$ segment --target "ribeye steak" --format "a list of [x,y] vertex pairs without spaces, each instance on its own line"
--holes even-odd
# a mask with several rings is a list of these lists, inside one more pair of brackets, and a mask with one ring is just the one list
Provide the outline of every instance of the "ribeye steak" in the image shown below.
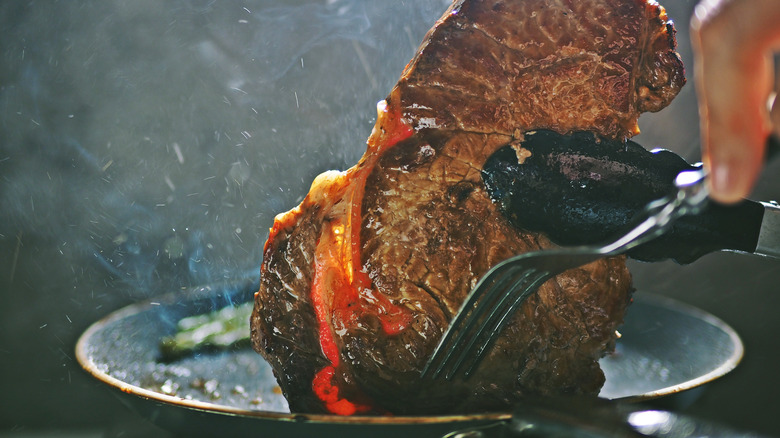
[[675,51],[674,30],[663,9],[652,0],[457,0],[431,29],[389,96],[378,105],[378,118],[363,158],[353,167],[343,172],[329,171],[317,177],[302,204],[276,218],[264,248],[260,285],[251,322],[253,347],[269,361],[293,412],[404,414],[471,412],[505,408],[522,395],[597,393],[605,380],[597,360],[611,348],[631,295],[631,278],[622,257],[602,260],[555,277],[525,302],[469,381],[421,383],[420,372],[468,291],[491,266],[515,254],[552,246],[546,236],[513,227],[487,194],[481,175],[483,163],[500,147],[514,145],[519,163],[535,152],[522,147],[523,134],[540,128],[564,134],[585,130],[605,139],[625,139],[636,134],[639,113],[665,108],[685,82],[681,61]]

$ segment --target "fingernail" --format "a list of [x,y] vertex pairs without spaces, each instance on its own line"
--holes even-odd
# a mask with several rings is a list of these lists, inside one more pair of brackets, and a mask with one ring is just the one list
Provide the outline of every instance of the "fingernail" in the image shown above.
[[726,163],[717,163],[711,169],[709,178],[710,186],[710,196],[717,201],[729,203],[738,201],[747,196],[749,189],[749,183],[745,177],[744,170],[740,171],[741,165],[733,159]]

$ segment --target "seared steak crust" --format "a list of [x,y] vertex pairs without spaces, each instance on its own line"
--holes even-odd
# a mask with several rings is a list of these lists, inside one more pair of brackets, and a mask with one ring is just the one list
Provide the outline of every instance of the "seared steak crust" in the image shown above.
[[640,0],[521,1],[467,0],[455,2],[431,31],[380,110],[367,152],[357,165],[344,172],[327,172],[316,179],[301,206],[277,217],[266,244],[252,320],[252,346],[270,362],[293,411],[340,413],[445,413],[504,408],[524,394],[597,393],[605,380],[597,361],[610,348],[630,298],[630,276],[622,258],[605,259],[565,273],[548,282],[522,306],[470,381],[421,385],[418,374],[469,290],[490,267],[514,254],[552,246],[545,236],[514,228],[487,196],[481,177],[482,163],[501,146],[515,145],[520,163],[529,152],[521,147],[522,133],[542,127],[564,133],[586,129],[608,138],[626,138],[637,132],[636,121],[641,111],[659,109],[668,104],[683,84],[682,67],[674,50],[673,29],[659,6]]
[[382,156],[367,181],[363,203],[362,250],[364,264],[375,290],[413,310],[414,320],[401,336],[387,336],[380,330],[352,328],[343,336],[344,351],[362,365],[352,368],[355,380],[371,398],[381,401],[383,407],[395,413],[435,413],[505,408],[521,394],[597,393],[605,380],[597,362],[614,338],[615,331],[628,304],[631,279],[622,258],[604,260],[568,272],[547,283],[525,303],[474,376],[466,383],[441,382],[439,387],[422,387],[416,378],[458,308],[476,282],[491,266],[513,255],[552,246],[544,236],[514,229],[490,200],[482,184],[479,170],[471,164],[486,151],[505,145],[509,139],[503,135],[425,131],[398,144]]
[[606,137],[618,138],[639,133],[636,123],[640,112],[657,111],[668,105],[685,81],[681,61],[675,50],[674,29],[661,7],[654,3],[641,0],[541,0],[519,1],[494,0],[474,1],[461,0],[455,2],[429,34],[397,85],[400,90],[400,104],[411,125],[417,128],[431,126],[463,129],[468,131],[510,133],[519,128],[547,128],[564,133],[577,130],[589,130]]

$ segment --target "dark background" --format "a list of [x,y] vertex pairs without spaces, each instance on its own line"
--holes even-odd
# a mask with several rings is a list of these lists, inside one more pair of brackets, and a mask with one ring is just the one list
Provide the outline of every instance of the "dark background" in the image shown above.
[[[394,2],[357,0],[216,2],[204,0],[163,2],[109,0],[60,2],[0,2],[0,436],[120,436],[165,435],[122,405],[103,385],[85,374],[74,359],[74,345],[80,334],[93,322],[122,306],[160,294],[210,282],[257,275],[262,244],[275,214],[291,208],[302,198],[314,176],[326,169],[346,169],[360,158],[375,118],[375,103],[387,94],[429,27],[447,6],[447,0]],[[780,261],[719,252],[688,266],[631,263],[638,290],[672,296],[715,314],[738,330],[746,345],[745,359],[733,373],[711,384],[685,412],[766,433],[778,434],[780,378],[777,373],[780,296],[775,282],[780,273]],[[641,118],[639,142],[648,148],[667,147],[696,162],[699,158],[696,104],[691,81],[670,108]],[[665,6],[678,24],[680,51],[691,75],[691,56],[686,23],[695,3],[689,0],[667,0]],[[755,198],[767,200],[780,197],[777,165],[769,167],[756,190]]]

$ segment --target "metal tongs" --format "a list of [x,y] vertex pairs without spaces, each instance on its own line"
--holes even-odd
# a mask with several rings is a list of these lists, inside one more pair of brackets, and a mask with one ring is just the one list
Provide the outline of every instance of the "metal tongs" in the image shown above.
[[676,192],[648,204],[635,221],[637,225],[627,233],[613,242],[600,246],[582,246],[530,252],[510,258],[496,265],[485,274],[469,294],[448,328],[422,372],[422,377],[435,379],[441,376],[448,380],[453,379],[462,368],[464,379],[470,376],[514,313],[528,297],[549,279],[567,270],[581,266],[602,258],[622,254],[665,233],[677,219],[683,216],[700,212],[708,201],[708,192],[705,184],[706,174],[702,167],[696,170],[680,172],[675,180]]

